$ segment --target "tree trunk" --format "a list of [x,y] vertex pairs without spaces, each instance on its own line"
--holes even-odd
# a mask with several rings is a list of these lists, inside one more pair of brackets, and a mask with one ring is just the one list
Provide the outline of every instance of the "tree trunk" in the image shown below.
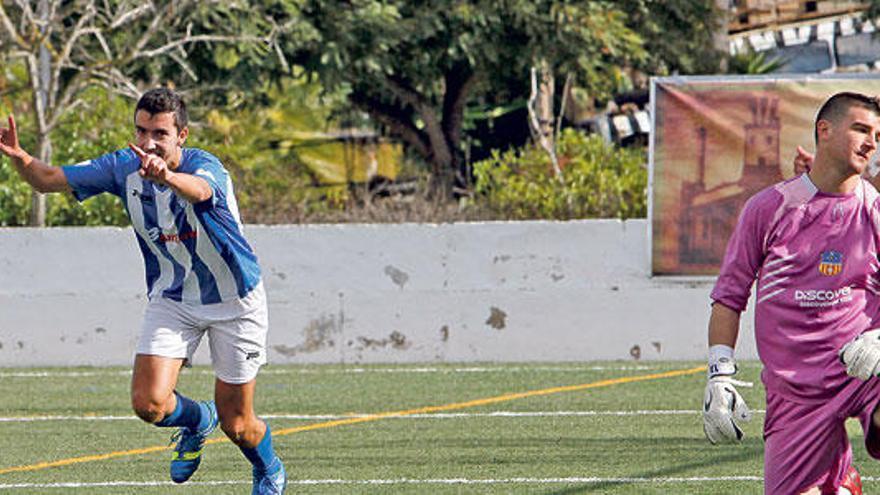
[[476,75],[468,62],[461,62],[448,72],[445,79],[445,88],[443,101],[442,122],[442,128],[452,155],[452,161],[451,165],[454,177],[452,183],[453,195],[469,195],[470,191],[472,175],[468,162],[461,147],[465,108],[467,99],[476,80]]
[[[31,85],[35,89],[34,104],[36,111],[38,135],[38,145],[37,156],[44,163],[51,164],[52,148],[51,139],[49,135],[48,124],[49,91],[51,86],[52,68],[50,54],[46,45],[42,44],[39,51],[36,74],[31,73],[31,77],[36,77],[36,84]],[[45,195],[33,190],[31,200],[31,208],[29,218],[29,225],[43,227],[46,223],[46,202]],[[43,22],[42,32],[44,33],[48,26],[49,8],[48,0],[40,0],[38,7],[38,16]]]
[[[446,155],[443,159],[438,155],[432,142],[430,162],[432,166],[430,189],[431,196],[439,199],[448,198],[452,196],[455,179],[454,161],[452,155]],[[446,147],[445,143],[441,146]]]
[[536,112],[539,122],[539,130],[542,136],[549,142],[551,146],[554,144],[554,121],[555,113],[554,108],[555,86],[555,80],[553,72],[546,59],[541,59],[539,66],[539,72],[540,76],[538,88],[538,95],[536,101]]
[[[31,198],[31,208],[29,218],[29,226],[35,226],[42,227],[46,225],[46,195],[33,190]],[[37,153],[37,157],[44,163],[50,163],[52,156],[52,145],[51,138],[48,132],[44,131],[40,131],[38,136]]]
[[418,113],[425,124],[424,131],[428,137],[429,158],[432,168],[432,176],[431,193],[439,198],[451,196],[455,179],[454,158],[454,150],[450,147],[443,129],[442,122],[438,121],[436,111],[424,108]]
[[43,227],[46,223],[46,200],[45,195],[34,190],[32,190],[31,197],[31,207],[29,215],[28,226]]
[[[538,70],[533,66],[530,71],[531,87],[530,97],[527,104],[529,128],[535,142],[546,151],[551,161],[554,174],[559,181],[563,181],[562,172],[556,155],[555,138],[553,127],[553,99],[551,92],[549,108],[550,116],[546,117],[547,107],[539,108],[539,101],[547,99],[547,86],[549,80],[550,92],[553,88],[553,73],[544,59],[538,63],[541,67],[541,83],[538,82]],[[543,95],[540,87],[544,86]],[[538,116],[544,114],[543,118]]]
[[[713,34],[713,46],[720,52],[725,53],[729,53],[729,46],[728,25],[730,14],[729,0],[715,0],[715,6],[719,13],[717,20],[716,30]],[[719,69],[723,74],[728,71],[728,61],[726,57],[721,57]]]

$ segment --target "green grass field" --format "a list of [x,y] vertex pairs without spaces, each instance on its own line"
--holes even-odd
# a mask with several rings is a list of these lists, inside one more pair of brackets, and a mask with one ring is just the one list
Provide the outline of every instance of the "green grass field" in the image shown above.
[[[290,481],[288,493],[407,493],[668,494],[762,494],[762,424],[764,401],[757,363],[742,363],[741,377],[757,385],[741,391],[756,415],[746,427],[747,439],[739,446],[713,447],[704,439],[699,411],[705,378],[697,362],[600,362],[572,364],[488,364],[344,366],[271,366],[264,369],[258,381],[258,412],[268,418],[276,434],[275,445],[286,464]],[[0,492],[20,494],[250,494],[250,467],[234,445],[215,432],[199,472],[186,485],[172,485],[167,476],[169,430],[144,425],[129,410],[127,368],[55,368],[47,369],[0,369]],[[867,459],[857,422],[849,422],[856,460],[869,494],[880,489],[880,463]],[[197,368],[184,371],[179,390],[197,399],[210,396],[213,380],[209,369]],[[691,369],[674,376],[667,372]]]

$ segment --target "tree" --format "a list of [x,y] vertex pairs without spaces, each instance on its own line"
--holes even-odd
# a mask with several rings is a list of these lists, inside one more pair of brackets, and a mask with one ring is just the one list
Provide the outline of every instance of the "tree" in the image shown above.
[[625,25],[626,15],[607,2],[563,2],[544,0],[476,0],[461,2],[429,1],[422,2],[363,0],[302,0],[297,14],[313,28],[314,38],[304,43],[279,43],[291,60],[318,76],[327,89],[347,88],[351,102],[399,137],[431,164],[436,188],[448,192],[453,184],[463,185],[461,147],[465,106],[474,95],[494,91],[492,81],[510,78],[511,73],[527,80],[530,64],[541,55],[553,67],[567,67],[581,75],[580,83],[601,94],[614,88],[620,65],[631,64],[645,56],[639,37]]
[[[299,43],[278,43],[287,57],[317,76],[328,89],[346,88],[351,102],[404,141],[431,164],[436,186],[447,192],[452,184],[464,184],[462,141],[466,106],[478,102],[485,106],[509,106],[512,100],[526,100],[532,66],[541,68],[541,80],[548,91],[557,81],[575,84],[597,98],[606,98],[614,92],[631,86],[633,73],[705,72],[719,60],[712,43],[718,14],[714,0],[672,0],[665,2],[646,0],[597,1],[549,0],[472,0],[457,2],[430,0],[420,2],[365,0],[277,0],[272,7],[276,12],[281,4],[288,6],[285,19],[310,35],[299,37]],[[542,109],[553,106],[552,98],[544,94]],[[543,124],[545,132],[553,125]]]
[[[194,86],[201,83],[197,66],[189,61],[195,47],[225,43],[237,43],[246,46],[261,45],[264,52],[272,45],[273,30],[253,15],[249,4],[245,2],[178,0],[136,2],[125,0],[17,0],[0,2],[0,51],[6,59],[21,59],[26,66],[36,131],[36,155],[48,164],[52,157],[52,132],[63,118],[83,105],[82,95],[85,90],[96,85],[111,91],[135,98],[139,95],[138,83],[177,82]],[[31,225],[43,225],[45,221],[45,201],[35,192],[30,221]]]
[[651,75],[686,74],[712,74],[718,72],[725,46],[719,46],[715,39],[719,25],[726,15],[717,0],[666,0],[662,2],[651,0],[619,0],[615,2],[619,9],[628,13],[627,26],[641,38],[647,50],[647,56],[634,68]]

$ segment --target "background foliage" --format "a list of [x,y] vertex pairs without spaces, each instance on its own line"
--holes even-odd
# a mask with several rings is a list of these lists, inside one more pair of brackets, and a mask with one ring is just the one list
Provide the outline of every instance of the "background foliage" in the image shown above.
[[501,218],[521,220],[530,219],[554,219],[561,220],[592,217],[629,218],[646,216],[647,210],[646,194],[647,176],[644,151],[637,149],[619,149],[596,136],[586,136],[573,130],[566,130],[558,141],[559,162],[563,170],[563,178],[555,178],[548,154],[535,146],[494,154],[492,158],[473,164],[476,181],[475,204],[492,212]]
[[[77,163],[123,147],[132,137],[132,103],[124,98],[107,94],[99,88],[92,88],[84,95],[87,111],[66,116],[53,133],[55,141],[55,163],[60,165]],[[47,225],[53,226],[66,225],[128,225],[127,216],[120,200],[114,196],[106,194],[96,196],[81,204],[70,194],[49,194],[47,198]],[[0,161],[0,226],[21,226],[27,225],[31,188],[20,179],[8,159]],[[35,134],[32,120],[19,118],[17,120],[24,149],[34,149]],[[0,114],[7,115],[11,109],[0,104]]]
[[[463,2],[383,0],[235,0],[231,2],[188,2],[161,31],[157,43],[223,33],[242,35],[242,40],[190,42],[156,56],[136,58],[134,64],[119,68],[141,89],[164,83],[185,92],[194,122],[189,145],[202,147],[217,154],[232,172],[245,221],[270,223],[324,221],[441,221],[478,219],[628,217],[645,215],[644,152],[619,149],[569,131],[559,140],[564,182],[547,175],[547,155],[529,145],[525,111],[531,67],[546,62],[556,77],[556,104],[560,103],[563,81],[571,75],[578,99],[602,108],[615,94],[645,87],[649,75],[715,73],[723,56],[714,47],[714,36],[723,21],[713,0],[626,0],[585,2],[565,0],[467,0]],[[330,186],[320,184],[298,154],[308,133],[333,131],[343,128],[371,129],[406,143],[408,157],[398,178],[411,186],[410,194],[379,196],[362,183]],[[75,163],[124,146],[131,136],[131,99],[114,96],[97,79],[83,95],[85,104],[63,118],[51,132],[55,164]],[[0,35],[0,112],[16,111],[26,149],[36,148],[28,71],[11,57],[16,43]],[[50,195],[48,225],[125,225],[124,211],[116,199],[105,195],[78,205],[70,196]],[[16,177],[7,160],[0,160],[0,225],[26,224],[29,189]],[[116,29],[108,42],[111,53],[123,53],[140,28]],[[76,55],[104,63],[99,38],[83,36]],[[762,60],[729,60],[732,71],[761,72],[773,69]],[[463,200],[429,193],[440,183],[447,191],[454,182]],[[156,14],[170,12],[172,1],[154,0],[148,3]],[[107,12],[131,7],[130,3],[111,1],[101,4]],[[76,6],[88,1],[60,2],[76,21]],[[877,15],[880,0],[870,0],[871,15]],[[63,82],[74,74],[62,72]]]

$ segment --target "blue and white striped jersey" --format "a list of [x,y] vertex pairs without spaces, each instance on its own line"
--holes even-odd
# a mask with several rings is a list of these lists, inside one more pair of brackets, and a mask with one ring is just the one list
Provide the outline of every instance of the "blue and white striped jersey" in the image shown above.
[[240,217],[229,174],[216,157],[202,150],[184,147],[177,172],[193,174],[205,179],[213,190],[212,197],[204,202],[193,204],[177,196],[172,189],[140,178],[140,161],[131,149],[123,149],[80,164],[61,167],[79,202],[102,192],[108,192],[121,198],[129,216],[144,259],[148,294],[151,299],[157,296],[185,303],[207,305],[243,298],[260,283],[260,269],[254,252],[243,236]]

